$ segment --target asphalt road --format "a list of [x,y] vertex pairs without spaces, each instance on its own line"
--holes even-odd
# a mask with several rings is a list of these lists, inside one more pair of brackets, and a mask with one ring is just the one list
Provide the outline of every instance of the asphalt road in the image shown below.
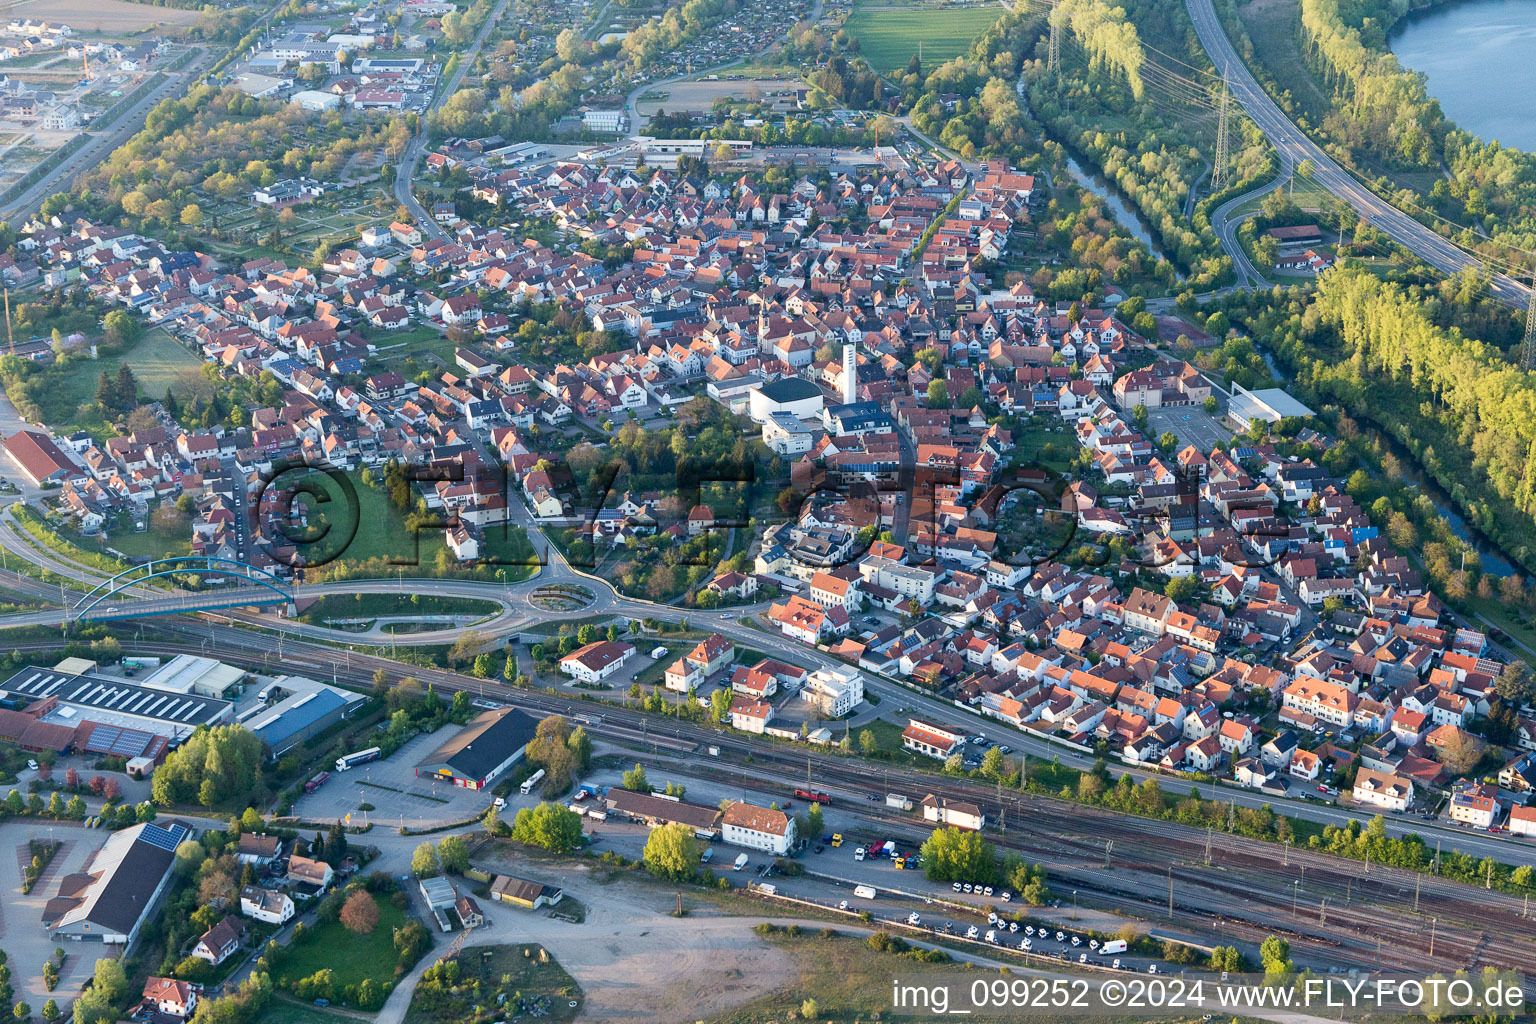
[[425,234],[435,238],[447,240],[448,236],[415,197],[411,188],[418,164],[426,149],[428,138],[427,118],[431,112],[444,104],[457,91],[466,72],[476,59],[491,30],[504,14],[510,0],[498,0],[496,6],[482,24],[470,48],[462,52],[457,66],[451,78],[442,84],[433,101],[422,113],[417,133],[408,144],[397,165],[394,192],[397,201],[408,209]]
[[165,79],[103,131],[93,133],[87,143],[0,210],[0,218],[12,218],[30,214],[49,196],[67,189],[73,178],[84,170],[102,162],[111,153],[143,128],[148,111],[165,98],[184,95],[208,61],[209,53],[205,48],[199,57],[180,71],[168,72]]
[[[1453,274],[1467,267],[1482,268],[1482,262],[1376,195],[1341,166],[1294,124],[1267,95],[1233,48],[1209,0],[1185,0],[1200,41],[1217,67],[1226,70],[1233,96],[1279,152],[1283,168],[1289,169],[1308,159],[1315,167],[1313,178],[1335,196],[1348,203],[1373,226],[1389,235],[1394,241],[1443,273]],[[1501,273],[1492,277],[1492,291],[1506,303],[1525,305],[1529,288]],[[1221,233],[1225,246],[1231,234]],[[1224,206],[1236,206],[1237,199]]]

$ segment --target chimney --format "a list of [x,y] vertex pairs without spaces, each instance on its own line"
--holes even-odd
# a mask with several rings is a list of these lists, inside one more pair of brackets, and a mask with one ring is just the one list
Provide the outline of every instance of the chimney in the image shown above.
[[843,347],[843,403],[852,405],[857,399],[857,363],[856,346],[846,343]]

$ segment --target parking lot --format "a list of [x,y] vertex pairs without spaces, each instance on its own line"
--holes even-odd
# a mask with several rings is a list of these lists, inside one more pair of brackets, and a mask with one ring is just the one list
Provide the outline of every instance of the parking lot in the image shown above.
[[364,816],[360,804],[373,804],[373,810],[366,812],[368,819],[414,827],[436,823],[463,820],[489,806],[493,798],[489,792],[464,789],[414,776],[415,766],[461,728],[450,724],[431,734],[418,736],[404,745],[387,759],[370,762],[345,772],[336,772],[312,794],[303,796],[295,803],[295,813],[311,820],[340,820],[353,813],[355,820]]
[[1217,422],[1215,418],[1196,405],[1154,409],[1148,408],[1148,434],[1154,440],[1165,432],[1173,432],[1182,444],[1193,444],[1203,452],[1208,452],[1218,444],[1226,444],[1233,436],[1232,432]]
[[[83,829],[74,824],[50,826],[43,823],[19,821],[0,825],[0,889],[7,894],[0,908],[0,945],[8,955],[15,1000],[39,1008],[51,997],[42,980],[43,962],[52,958],[54,949],[62,945],[67,954],[56,993],[77,992],[81,984],[91,977],[97,957],[109,952],[99,944],[54,942],[42,926],[42,912],[47,901],[58,894],[60,878],[81,871],[112,833],[105,829]],[[26,850],[29,838],[47,839],[51,836],[63,844],[29,894],[21,895],[21,863],[31,855]]]

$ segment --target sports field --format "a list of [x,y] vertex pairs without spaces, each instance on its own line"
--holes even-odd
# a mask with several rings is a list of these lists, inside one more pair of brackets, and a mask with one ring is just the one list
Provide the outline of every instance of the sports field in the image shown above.
[[929,71],[951,58],[967,52],[972,41],[1004,12],[997,3],[970,3],[962,4],[916,1],[904,3],[887,0],[860,0],[843,28],[859,40],[862,54],[877,71],[887,72],[903,69],[920,47],[924,68]]

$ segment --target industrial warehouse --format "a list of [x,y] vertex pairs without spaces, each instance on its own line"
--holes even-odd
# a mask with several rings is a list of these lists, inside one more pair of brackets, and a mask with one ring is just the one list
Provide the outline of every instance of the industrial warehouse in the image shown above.
[[537,722],[528,715],[513,709],[484,712],[458,733],[416,765],[415,776],[453,782],[453,786],[477,790],[485,788],[521,758],[536,732]]
[[240,723],[258,736],[274,758],[352,715],[367,702],[364,696],[301,676],[280,676],[263,688],[253,707],[236,712],[250,677],[245,671],[210,658],[182,655],[162,663],[155,658],[125,658],[119,666],[104,667],[89,659],[67,658],[52,668],[30,666],[17,671],[0,685],[0,738],[32,753],[79,753],[124,758],[130,771],[145,776],[199,727]]

